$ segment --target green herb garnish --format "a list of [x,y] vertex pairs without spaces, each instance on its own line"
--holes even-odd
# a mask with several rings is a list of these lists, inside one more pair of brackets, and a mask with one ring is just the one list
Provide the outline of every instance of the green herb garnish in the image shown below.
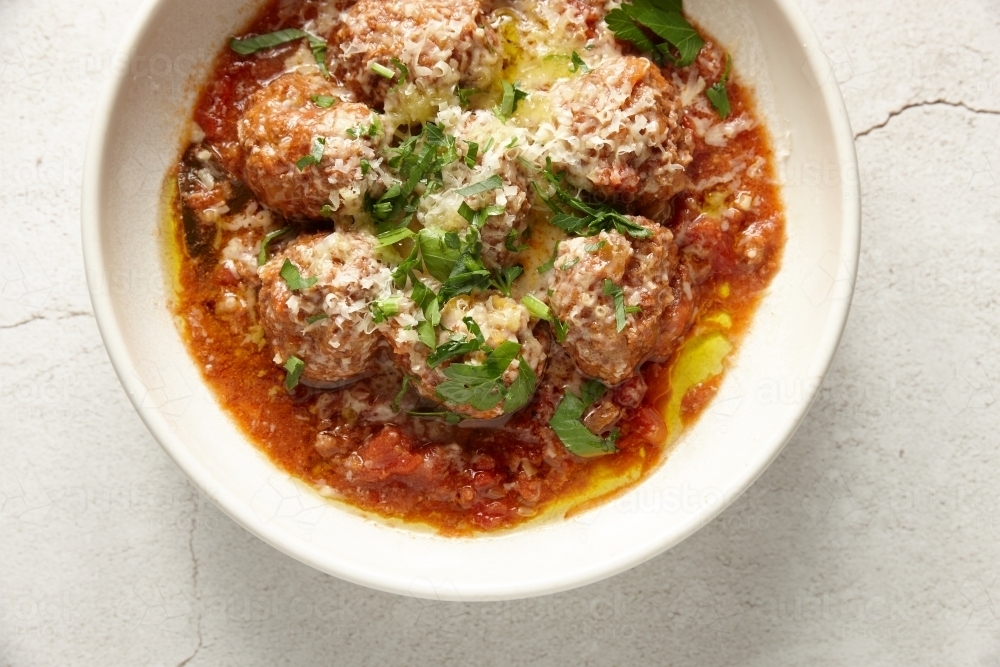
[[280,275],[290,290],[297,291],[310,287],[318,281],[318,277],[303,278],[299,270],[290,260],[286,258],[280,270]]
[[314,95],[310,98],[315,106],[326,109],[335,106],[339,101],[337,97],[325,95]]
[[516,111],[518,103],[523,99],[527,97],[528,93],[520,89],[514,84],[504,81],[502,82],[503,94],[501,103],[493,108],[494,114],[505,124]]
[[571,57],[571,62],[569,66],[570,71],[574,73],[578,72],[586,73],[590,71],[591,69],[576,51],[573,51]]
[[262,266],[267,262],[268,256],[268,247],[271,242],[291,231],[291,227],[286,227],[271,232],[265,235],[261,242],[261,247],[257,259],[258,266]]
[[370,71],[384,78],[391,79],[395,77],[395,72],[391,69],[374,61],[369,63]]
[[311,325],[323,320],[330,318],[326,313],[319,313],[309,317],[306,320],[307,325]]
[[292,355],[286,360],[284,367],[286,371],[285,386],[288,391],[292,391],[298,384],[305,367],[304,362],[296,356]]
[[316,63],[325,77],[329,78],[330,74],[326,66],[326,56],[328,45],[326,41],[316,36],[296,28],[289,28],[270,33],[242,38],[231,38],[230,43],[230,49],[241,55],[247,55],[303,38],[307,40]]
[[649,238],[653,232],[632,220],[607,204],[588,204],[565,188],[563,184],[565,174],[554,172],[551,159],[547,158],[543,175],[554,193],[548,196],[536,182],[532,182],[535,192],[554,214],[551,223],[573,236],[593,236],[602,231],[616,230],[621,234],[626,234],[635,238]]
[[540,275],[546,273],[554,268],[554,265],[559,253],[559,246],[561,242],[557,242],[554,247],[553,252],[551,257],[548,261],[543,264],[539,266],[537,270]]
[[310,165],[320,165],[323,156],[325,145],[325,137],[314,137],[312,144],[310,154],[300,158],[294,163],[300,172]]
[[549,306],[534,296],[529,294],[524,296],[520,302],[526,307],[530,314],[538,319],[549,322],[552,326],[557,342],[561,343],[565,341],[568,331],[569,326],[557,318],[552,312]]
[[731,56],[727,53],[726,60],[726,66],[722,76],[719,81],[708,89],[705,93],[712,105],[716,110],[720,118],[724,120],[730,115],[731,109],[726,86],[731,70]]
[[509,298],[511,295],[511,291],[513,283],[523,272],[523,267],[520,265],[513,265],[515,266],[506,267],[495,273],[492,279],[492,285],[505,296]]
[[440,399],[456,405],[467,404],[479,411],[491,410],[503,401],[505,412],[510,412],[523,406],[534,392],[537,385],[537,379],[521,356],[518,368],[518,379],[509,388],[504,385],[502,378],[511,362],[520,355],[521,345],[511,341],[505,341],[488,355],[482,365],[464,364],[453,364],[444,369],[443,373],[448,379],[434,390]]
[[606,389],[600,382],[589,380],[582,386],[580,398],[567,391],[549,422],[550,426],[568,450],[572,453],[582,457],[594,457],[616,452],[615,443],[619,436],[619,431],[615,431],[607,438],[603,438],[591,432],[581,421],[584,413],[593,403],[605,393]]
[[387,319],[396,315],[400,312],[400,304],[401,298],[398,296],[387,297],[387,298],[374,301],[369,304],[369,310],[372,315],[374,323],[378,324],[386,321]]
[[503,179],[498,175],[492,175],[486,179],[465,187],[456,190],[456,193],[463,197],[467,197],[493,190],[503,188]]
[[471,97],[479,92],[477,88],[456,88],[456,94],[458,98],[460,106],[463,108],[467,108],[470,104]]
[[528,244],[518,244],[519,233],[517,229],[512,228],[508,233],[505,239],[505,248],[512,253],[519,253],[528,248]]
[[[633,0],[610,12],[604,17],[607,24],[618,39],[630,42],[640,51],[650,53],[659,62],[665,60],[676,66],[682,67],[692,64],[704,44],[704,40],[682,14],[682,0]],[[650,37],[647,30],[655,35],[655,39]]]
[[641,312],[641,307],[637,306],[625,306],[625,296],[621,287],[616,285],[609,279],[605,279],[603,283],[603,291],[605,295],[612,297],[615,310],[616,329],[619,333],[625,328],[626,322],[626,315]]
[[393,412],[398,413],[400,409],[400,402],[404,397],[410,385],[410,376],[404,376],[399,392],[396,395],[390,405],[390,408]]

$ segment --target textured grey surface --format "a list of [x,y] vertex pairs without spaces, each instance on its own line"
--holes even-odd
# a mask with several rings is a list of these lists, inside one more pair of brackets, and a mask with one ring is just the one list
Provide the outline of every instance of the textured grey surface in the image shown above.
[[[427,602],[372,592],[312,571],[247,534],[197,494],[151,438],[127,402],[106,357],[86,294],[78,228],[83,142],[99,89],[114,68],[113,49],[136,8],[134,1],[0,0],[0,604],[0,665],[580,664],[799,665],[1000,664],[1000,458],[996,457],[1000,419],[1000,322],[996,285],[1000,261],[1000,5],[990,0],[802,1],[842,86],[855,129],[862,175],[864,230],[858,289],[842,348],[808,418],[776,463],[720,517],[680,546],[622,575],[573,592],[524,601],[486,604]],[[787,397],[804,388],[788,382],[779,388]]]

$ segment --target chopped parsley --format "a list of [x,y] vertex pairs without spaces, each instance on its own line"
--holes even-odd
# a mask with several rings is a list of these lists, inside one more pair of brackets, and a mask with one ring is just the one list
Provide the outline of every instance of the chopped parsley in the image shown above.
[[578,72],[585,73],[589,72],[591,69],[577,52],[573,50],[571,57],[571,62],[569,66],[570,71],[574,73]]
[[730,75],[732,62],[731,57],[728,53],[726,59],[726,65],[722,76],[718,82],[705,91],[705,94],[717,112],[720,118],[724,120],[730,115],[731,110],[726,85]]
[[584,250],[588,253],[593,253],[597,252],[602,249],[607,245],[607,241],[603,239],[598,242],[591,244],[585,244]]
[[388,298],[373,301],[369,305],[369,309],[372,315],[374,323],[378,324],[384,322],[389,318],[399,314],[401,297],[397,296],[387,297]]
[[309,317],[306,320],[307,325],[311,325],[323,320],[330,318],[326,313],[319,313]]
[[478,155],[479,146],[477,142],[467,141],[467,151],[464,160],[465,164],[471,169],[475,167]]
[[412,238],[417,235],[407,227],[392,229],[377,236],[378,242],[377,246],[382,247],[392,245],[398,242],[407,239]]
[[557,241],[554,247],[553,252],[551,257],[548,261],[543,264],[539,266],[537,270],[539,274],[544,274],[550,271],[554,268],[555,262],[558,256],[560,242]]
[[[521,355],[521,345],[511,341],[506,341],[488,354],[482,365],[466,364],[452,364],[442,371],[448,379],[436,387],[435,392],[440,399],[455,405],[468,405],[479,411],[490,411],[503,401],[504,412],[513,412],[527,403],[537,386],[537,377]],[[509,387],[504,386],[503,376],[515,357],[519,359],[517,380]]]
[[609,12],[605,17],[606,23],[618,39],[632,43],[638,50],[650,54],[660,65],[664,60],[678,67],[688,66],[694,61],[704,44],[704,40],[682,14],[682,0],[633,0]]
[[458,213],[469,222],[472,227],[479,229],[484,225],[490,216],[500,215],[504,214],[506,210],[504,206],[497,205],[484,207],[483,209],[475,210],[463,202],[458,209]]
[[513,265],[515,266],[506,267],[494,273],[492,280],[492,285],[505,296],[510,298],[513,283],[523,272],[523,267],[520,265]]
[[641,307],[637,306],[625,306],[625,296],[621,287],[616,285],[609,279],[605,279],[603,283],[603,291],[605,295],[612,297],[615,310],[616,329],[619,333],[625,328],[626,322],[626,315],[641,312]]
[[502,80],[503,95],[500,104],[493,108],[494,113],[504,124],[510,119],[516,111],[518,103],[523,99],[527,97],[528,93],[520,89],[515,85]]
[[391,69],[372,60],[369,65],[370,71],[384,78],[391,79],[395,77],[395,72]]
[[318,277],[303,278],[299,270],[290,260],[286,258],[280,270],[280,275],[290,290],[297,291],[310,287],[318,281]]
[[519,236],[517,228],[512,228],[508,233],[505,239],[505,248],[512,253],[519,253],[528,248],[528,244],[518,244],[518,240]]
[[339,101],[337,97],[325,95],[314,95],[310,98],[314,105],[320,108],[326,109],[335,106]]
[[550,307],[539,299],[530,294],[524,296],[520,302],[526,307],[530,314],[538,319],[549,322],[552,326],[557,342],[561,343],[565,341],[569,327],[552,313]]
[[238,38],[232,38],[229,43],[231,50],[241,55],[247,55],[278,46],[286,43],[305,38],[308,43],[315,61],[320,70],[325,77],[330,78],[329,72],[326,66],[326,57],[328,45],[326,41],[316,36],[302,30],[294,28],[289,28],[274,32],[250,37]]
[[492,175],[486,179],[462,188],[456,190],[456,193],[463,197],[467,197],[493,190],[503,188],[503,179],[498,175]]
[[568,451],[582,457],[594,457],[613,453],[617,451],[615,445],[620,433],[616,430],[610,434],[608,438],[603,438],[591,432],[581,421],[586,410],[605,393],[606,389],[600,382],[589,380],[583,386],[579,397],[567,391],[549,422],[550,426],[562,442]]
[[460,335],[454,336],[444,343],[436,347],[428,357],[427,361],[429,368],[434,368],[446,361],[455,357],[479,351],[485,347],[485,339],[477,323],[470,317],[464,317],[463,321],[473,338],[467,338]]
[[398,413],[400,409],[400,403],[408,390],[410,383],[410,376],[404,376],[399,392],[396,395],[390,405],[390,409],[394,412]]
[[458,98],[460,106],[464,109],[469,107],[470,103],[471,97],[479,92],[477,88],[456,88],[456,94]]
[[286,227],[271,232],[265,235],[261,242],[261,247],[257,259],[258,266],[262,266],[267,262],[268,256],[268,247],[271,242],[291,231],[291,227]]
[[409,75],[409,69],[402,61],[397,58],[392,58],[390,61],[393,66],[399,71],[400,76],[396,84],[390,88],[390,92],[404,84]]
[[310,154],[304,156],[298,159],[295,164],[299,171],[303,171],[307,167],[311,165],[320,165],[323,156],[325,145],[325,137],[314,137],[312,144]]
[[298,384],[305,367],[305,363],[298,357],[290,355],[284,365],[286,371],[285,386],[288,391],[292,391]]

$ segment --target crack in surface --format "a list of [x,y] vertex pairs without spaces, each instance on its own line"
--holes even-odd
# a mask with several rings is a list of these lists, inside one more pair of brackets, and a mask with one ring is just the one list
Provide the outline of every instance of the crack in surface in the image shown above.
[[196,628],[198,639],[197,645],[191,655],[186,658],[177,665],[177,667],[185,667],[190,661],[194,659],[199,652],[203,647],[203,637],[201,625],[202,617],[200,602],[200,592],[198,587],[199,569],[198,561],[194,547],[194,538],[197,522],[192,515],[188,544],[192,562],[192,584],[197,605],[196,620]]
[[937,100],[924,101],[907,104],[899,109],[890,112],[884,121],[855,134],[855,140],[859,139],[887,126],[892,119],[911,109],[933,106],[946,106],[954,108],[960,108],[975,114],[994,115],[1000,116],[1000,110],[977,108],[971,106],[963,102],[954,102],[943,99],[935,99]]
[[57,321],[80,317],[93,317],[93,313],[86,311],[68,311],[62,315],[57,317],[48,317],[41,315],[34,315],[22,321],[7,325],[0,325],[0,330],[8,330],[18,328],[37,321]]

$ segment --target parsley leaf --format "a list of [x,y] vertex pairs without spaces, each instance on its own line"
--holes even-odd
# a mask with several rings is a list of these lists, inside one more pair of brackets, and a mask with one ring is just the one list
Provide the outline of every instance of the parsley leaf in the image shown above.
[[296,356],[290,355],[284,365],[286,371],[285,386],[288,391],[292,391],[298,384],[305,366],[304,362]]
[[511,295],[511,291],[513,283],[523,272],[523,267],[520,265],[513,265],[515,266],[506,267],[494,274],[492,281],[493,286],[505,296],[509,298]]
[[569,67],[570,71],[574,73],[578,72],[586,73],[592,70],[591,69],[577,52],[573,50],[571,57],[571,62]]
[[463,197],[467,197],[493,190],[503,188],[503,179],[498,175],[493,175],[488,178],[460,189],[456,190],[456,193]]
[[552,326],[557,342],[561,343],[565,342],[569,327],[552,313],[550,307],[539,299],[529,294],[522,298],[521,302],[528,310],[530,314],[538,319],[549,322]]
[[511,397],[509,388],[504,385],[502,378],[510,364],[520,354],[521,345],[511,341],[505,341],[488,355],[482,365],[464,364],[453,364],[444,369],[443,373],[448,379],[436,387],[435,392],[439,398],[456,405],[467,404],[478,411],[489,411],[501,402],[511,398],[512,410],[522,406],[528,401],[523,396],[530,383],[527,377]]
[[230,49],[241,55],[248,55],[293,41],[304,38],[308,41],[309,46],[317,65],[325,77],[330,78],[325,62],[328,45],[326,41],[316,36],[302,30],[294,28],[289,28],[274,32],[250,37],[238,38],[230,38]]
[[313,95],[310,99],[317,107],[326,109],[335,106],[339,101],[337,97],[325,95]]
[[314,137],[312,144],[310,154],[302,157],[297,160],[295,164],[299,171],[303,171],[307,166],[320,164],[324,153],[325,141],[325,137]]
[[377,236],[378,242],[377,247],[382,247],[392,245],[398,242],[407,239],[412,238],[417,235],[407,227],[400,227],[382,233]]
[[527,97],[528,93],[520,89],[514,84],[502,80],[503,95],[500,104],[493,108],[494,114],[505,124],[516,111],[518,103],[523,99]]
[[[666,59],[676,66],[683,67],[691,64],[697,56],[704,44],[704,40],[682,14],[682,3],[677,0],[632,0],[631,4],[625,3],[605,15],[605,21],[618,39],[630,42],[640,51],[650,53],[658,60]],[[650,38],[643,28],[655,34],[663,42],[657,42]]]
[[555,261],[558,257],[559,249],[560,242],[557,242],[554,247],[553,252],[551,257],[548,261],[543,264],[539,266],[537,270],[540,275],[546,273],[554,268]]
[[625,296],[621,287],[616,285],[609,279],[605,279],[603,285],[603,290],[604,294],[612,297],[615,310],[616,326],[616,330],[620,333],[625,327],[627,314],[637,313],[643,310],[638,306],[625,306]]
[[442,344],[436,347],[428,357],[427,362],[429,367],[434,368],[449,359],[485,349],[485,339],[479,326],[471,317],[464,317],[463,322],[473,338],[468,338],[459,334]]
[[537,195],[554,214],[551,220],[552,224],[575,236],[593,236],[602,231],[616,230],[623,235],[628,235],[634,238],[649,238],[653,232],[606,204],[589,204],[571,193],[563,186],[564,174],[554,172],[551,159],[547,158],[543,174],[552,191],[551,196],[544,193],[538,183],[533,181],[532,185]]
[[310,287],[318,281],[318,277],[313,277],[304,279],[301,275],[299,270],[290,260],[286,258],[280,270],[280,275],[287,285],[290,290],[297,291]]
[[528,248],[528,244],[519,244],[517,243],[519,236],[517,228],[512,228],[508,233],[505,239],[505,248],[512,253],[519,253]]
[[[482,263],[481,256],[482,245],[477,231],[474,229],[469,231],[464,242],[460,246],[460,252],[459,256],[446,280],[444,280],[439,294],[443,304],[459,294],[469,294],[477,290],[484,290],[489,288],[491,284],[491,274]],[[458,237],[453,233],[448,233],[457,241]]]
[[459,104],[463,109],[467,108],[470,104],[471,97],[479,92],[477,88],[456,88],[456,94],[459,100]]
[[618,437],[618,431],[613,432],[608,438],[603,438],[591,432],[581,421],[584,413],[590,405],[604,394],[605,387],[596,381],[587,381],[581,391],[581,398],[567,391],[549,422],[550,426],[568,450],[572,453],[585,458],[599,456],[616,452],[615,443]]
[[291,231],[291,227],[286,227],[271,232],[265,235],[261,242],[261,247],[257,259],[258,266],[262,266],[267,262],[268,256],[268,247],[271,242]]
[[309,317],[306,320],[307,325],[311,325],[318,322],[330,318],[326,313],[319,313]]
[[398,296],[387,297],[387,298],[374,301],[369,304],[369,309],[373,317],[374,323],[378,324],[384,322],[390,317],[397,315],[400,311],[400,304],[401,298]]
[[398,413],[400,409],[400,402],[405,396],[410,384],[410,376],[404,376],[399,392],[396,395],[390,405],[390,408],[393,412]]
[[731,70],[731,65],[732,61],[731,56],[727,54],[726,66],[722,76],[718,82],[705,91],[706,96],[716,110],[720,118],[724,120],[730,115],[731,109],[726,86]]
[[426,272],[443,283],[448,280],[461,254],[457,234],[438,229],[424,227],[417,235],[417,242]]
[[527,404],[536,391],[538,378],[523,356],[519,356],[518,374],[514,382],[507,388],[503,408],[504,412],[509,414],[521,408]]

